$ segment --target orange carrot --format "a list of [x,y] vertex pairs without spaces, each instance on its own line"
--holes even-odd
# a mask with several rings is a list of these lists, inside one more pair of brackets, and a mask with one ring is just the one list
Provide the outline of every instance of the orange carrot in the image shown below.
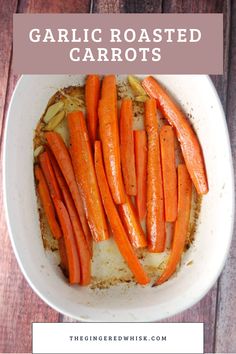
[[104,76],[102,84],[101,93],[102,100],[103,99],[107,99],[117,112],[117,94],[116,83],[116,79],[115,75],[106,75],[108,76]]
[[199,194],[206,194],[208,191],[208,184],[205,166],[204,159],[201,147],[196,135],[187,119],[185,115],[178,106],[167,93],[165,90],[153,77],[149,76],[144,79],[142,83],[143,86],[146,91],[151,97],[156,99],[158,106],[171,125],[176,129],[178,139],[180,143],[184,159],[188,170],[194,185],[196,189]]
[[102,155],[101,142],[97,141],[95,143],[95,168],[97,176],[99,186],[105,210],[113,233],[114,239],[122,255],[130,269],[134,275],[137,282],[144,285],[150,282],[150,280],[141,265],[130,243],[114,203],[112,197],[105,174]]
[[85,208],[86,215],[94,241],[99,242],[109,238],[105,216],[96,178],[93,159],[84,117],[82,112],[78,111],[76,112],[68,113],[67,119],[70,136],[72,160],[76,178],[81,192]]
[[34,169],[36,181],[37,181],[37,187],[40,199],[51,231],[54,238],[59,239],[62,235],[62,233],[59,225],[56,219],[56,216],[55,211],[51,197],[49,191],[45,178],[41,169],[37,164]]
[[120,142],[121,162],[124,181],[126,192],[129,195],[134,196],[137,194],[136,185],[135,161],[134,152],[133,124],[133,116],[132,101],[133,100],[129,99],[122,100],[120,118]]
[[69,280],[70,284],[73,284],[80,283],[80,264],[79,257],[76,244],[72,227],[69,215],[62,201],[55,198],[55,205],[57,213],[63,233],[64,237],[67,256],[68,261],[69,275]]
[[161,129],[160,134],[161,156],[162,167],[163,179],[164,195],[165,205],[165,220],[168,222],[175,222],[177,215],[177,175],[176,171],[175,150],[175,142],[174,131],[172,127],[165,124]]
[[159,285],[168,280],[175,271],[177,266],[181,259],[182,254],[184,250],[185,242],[187,235],[189,223],[191,206],[192,184],[189,174],[185,165],[182,164],[178,166],[178,214],[174,229],[174,233],[171,251],[169,259],[165,269],[160,278],[156,281],[156,285]]
[[117,114],[117,102],[116,81],[114,75],[109,75],[111,76],[107,76],[103,79],[102,90],[102,100],[100,100],[98,109],[99,123],[100,135],[102,143],[106,174],[113,198],[116,204],[121,204],[125,202],[126,198],[123,182],[121,170],[120,154],[119,135],[118,123]]
[[85,238],[75,205],[66,182],[54,157],[54,156],[49,154],[54,171],[59,185],[62,193],[64,202],[70,217],[74,233],[78,251],[79,255],[81,270],[81,285],[88,285],[91,280],[91,267],[92,247],[92,243]]
[[100,89],[100,84],[99,77],[96,75],[88,75],[86,82],[85,89],[85,96],[87,115],[87,121],[88,131],[90,139],[91,144],[92,148],[96,139],[97,131],[97,125],[98,117],[97,112],[98,104]]
[[139,131],[134,131],[134,135],[135,157],[136,170],[137,186],[137,191],[136,202],[139,218],[141,222],[144,218],[145,218],[147,206],[146,205],[146,196],[147,190],[146,192],[147,169],[147,142],[146,131],[144,130],[137,130]]
[[[77,210],[76,210],[74,202],[67,184],[56,160],[50,149],[46,145],[46,150],[48,154],[50,160],[58,183],[62,194],[64,199],[63,199],[66,205],[68,211],[70,210],[69,205],[73,205],[73,208],[75,208],[77,216],[78,216]],[[84,232],[83,227],[82,227],[80,217],[78,221],[82,228],[82,231],[84,237],[91,257],[93,256],[93,242],[92,238],[91,233],[87,233],[87,238]],[[80,245],[80,243],[78,243],[78,248],[82,247],[83,249],[83,245]],[[70,200],[69,201],[69,202],[66,201]]]
[[166,236],[164,214],[164,201],[163,188],[161,164],[160,149],[159,141],[158,126],[156,104],[154,99],[148,99],[145,104],[145,124],[148,140],[148,151],[147,174],[147,215],[146,220],[148,244],[148,248],[150,252],[163,252],[165,248],[165,242]]
[[90,240],[91,237],[89,228],[87,222],[84,209],[83,204],[76,181],[71,160],[69,153],[63,140],[59,134],[55,132],[46,132],[45,136],[50,148],[54,155],[61,170],[64,177],[69,188],[75,204],[82,226],[86,239]]
[[136,212],[132,203],[130,199],[127,195],[127,199],[126,203],[119,205],[118,206],[119,213],[124,225],[128,235],[131,243],[134,248],[142,248],[147,246],[147,243],[144,232],[137,217]]
[[52,198],[56,197],[57,199],[61,199],[61,195],[55,175],[49,158],[48,153],[49,152],[45,151],[39,155],[39,162],[45,178],[47,182],[50,193]]

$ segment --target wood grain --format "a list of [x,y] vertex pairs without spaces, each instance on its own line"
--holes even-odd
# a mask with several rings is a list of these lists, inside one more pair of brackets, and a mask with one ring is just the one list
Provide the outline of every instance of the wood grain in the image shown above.
[[[235,222],[232,242],[229,255],[223,272],[220,278],[218,298],[215,344],[215,352],[232,353],[236,353],[236,284],[235,280],[236,276],[236,222]],[[236,2],[233,0],[232,5],[231,33],[230,38],[230,51],[229,55],[230,59],[229,64],[228,87],[227,108],[228,125],[229,129],[234,166],[234,176],[236,182],[236,101],[236,44],[235,40],[236,34]]]
[[10,64],[11,64],[12,44],[12,13],[16,12],[17,6],[17,0],[9,1],[0,0],[0,19],[1,17],[0,26],[0,42],[1,46],[0,55],[0,137],[2,134],[2,126],[4,110],[6,94]]
[[19,3],[18,12],[22,12],[37,13],[85,13],[89,12],[90,8],[90,1],[88,0],[33,0],[19,0]]

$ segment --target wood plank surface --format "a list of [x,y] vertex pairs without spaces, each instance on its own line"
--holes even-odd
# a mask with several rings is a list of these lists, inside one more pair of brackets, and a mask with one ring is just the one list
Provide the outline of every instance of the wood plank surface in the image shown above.
[[31,0],[19,0],[19,3],[18,12],[23,13],[86,13],[90,11],[90,1],[88,0],[35,0],[37,1]]
[[[226,112],[232,145],[233,155],[236,170],[236,59],[236,1],[206,0],[159,0],[155,1],[143,0],[96,0],[92,1],[62,0],[18,0],[12,0],[6,1],[0,0],[0,49],[4,48],[0,53],[0,136],[2,142],[2,134],[4,127],[4,118],[8,104],[18,77],[11,72],[12,36],[11,25],[13,12],[32,13],[60,12],[71,13],[91,12],[98,13],[140,13],[144,12],[153,13],[163,12],[168,13],[211,12],[224,13],[224,75],[212,77]],[[31,352],[31,321],[74,321],[70,318],[60,315],[42,302],[33,292],[24,279],[19,269],[12,251],[6,227],[2,203],[2,190],[0,196],[0,238],[1,242],[0,257],[0,314],[0,353],[13,352]],[[235,225],[234,237],[227,263],[218,283],[211,290],[198,304],[180,314],[163,321],[164,322],[205,322],[205,352],[212,352],[231,353],[236,352],[236,286],[234,281],[236,272],[236,241],[235,237],[236,229]],[[2,171],[0,167],[0,186],[2,179]]]
[[[219,283],[216,330],[215,345],[215,352],[220,353],[236,353],[236,274],[236,222],[235,222],[232,242],[229,255],[223,272],[220,278]],[[228,92],[227,99],[227,121],[229,130],[234,166],[234,176],[236,182],[236,40],[235,42],[236,34],[236,3],[234,0],[232,3],[231,33],[230,38],[231,38],[229,58]]]
[[4,110],[8,79],[11,61],[12,49],[12,13],[16,12],[17,6],[17,0],[13,0],[8,2],[4,0],[0,0],[0,19],[1,17],[0,26],[0,45],[1,43],[0,52],[0,136],[2,136],[2,126]]

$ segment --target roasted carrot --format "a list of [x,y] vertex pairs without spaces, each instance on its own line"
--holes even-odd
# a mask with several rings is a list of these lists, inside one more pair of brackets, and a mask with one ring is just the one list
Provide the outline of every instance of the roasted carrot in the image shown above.
[[147,188],[146,184],[147,180],[147,139],[145,130],[138,130],[134,132],[134,136],[135,158],[136,173],[137,183],[137,189],[136,202],[139,218],[141,222],[145,218],[147,209],[146,202],[146,198]]
[[87,121],[88,133],[90,138],[91,146],[93,147],[96,139],[97,133],[98,114],[97,113],[98,104],[100,91],[100,81],[98,75],[88,75],[86,80],[85,91],[85,98],[87,114]]
[[117,94],[116,83],[116,79],[115,75],[106,75],[108,76],[104,76],[102,83],[101,92],[101,98],[103,99],[107,99],[113,107],[117,110]]
[[178,166],[178,214],[177,219],[175,223],[173,239],[172,246],[169,259],[165,269],[160,278],[156,281],[156,285],[159,285],[168,280],[175,271],[177,266],[181,259],[182,254],[184,250],[185,242],[187,235],[189,223],[191,206],[192,188],[192,182],[189,175],[186,165],[182,164]]
[[136,184],[135,159],[134,152],[133,124],[133,118],[132,99],[123,99],[121,104],[120,119],[120,142],[121,162],[125,188],[127,194],[133,196],[137,195]]
[[66,250],[64,237],[60,237],[62,238],[58,239],[58,247],[60,258],[60,266],[65,276],[68,277],[69,275],[68,261],[67,256]]
[[94,241],[96,242],[103,241],[109,238],[105,216],[97,182],[92,154],[88,134],[84,117],[82,112],[78,111],[67,114],[67,119],[70,136],[71,149],[71,153],[73,165],[77,182],[78,183],[85,208],[86,215]]
[[39,155],[39,162],[45,178],[50,192],[52,198],[56,197],[57,199],[61,199],[61,195],[57,181],[49,158],[48,153],[49,152],[45,151]]
[[[75,208],[77,216],[78,216],[77,210],[76,210],[74,202],[67,184],[56,160],[50,149],[46,146],[46,150],[48,153],[49,158],[52,166],[59,186],[65,203],[68,210],[69,212],[69,205],[73,205],[73,208]],[[91,258],[93,255],[93,240],[90,232],[85,235],[81,222],[80,217],[78,221],[82,228],[82,232],[86,241],[86,244],[88,248]],[[80,245],[80,243],[78,243],[78,248],[82,247],[83,249],[83,245]]]
[[99,103],[98,113],[99,119],[99,128],[103,151],[106,174],[113,198],[116,204],[121,204],[125,202],[126,198],[124,186],[122,177],[120,155],[119,134],[117,114],[117,98],[115,75],[111,75],[104,78],[102,86],[102,99]]
[[165,207],[165,220],[168,222],[175,222],[177,215],[177,177],[175,155],[175,142],[174,131],[172,127],[165,124],[161,129],[160,134],[161,156],[162,169],[163,179],[164,195]]
[[56,216],[54,207],[50,194],[45,178],[41,169],[37,164],[34,169],[36,181],[37,181],[37,187],[41,203],[45,212],[46,217],[51,231],[54,238],[58,239],[62,236],[62,232],[60,227],[56,219]]
[[70,155],[63,140],[59,134],[55,132],[46,132],[45,136],[50,148],[54,155],[61,170],[64,177],[69,188],[75,204],[81,223],[86,239],[90,240],[91,237],[89,228],[87,222],[84,209],[83,204],[75,177],[71,160]]
[[91,280],[91,266],[92,248],[92,244],[90,240],[86,240],[79,218],[73,199],[71,195],[68,187],[65,180],[55,159],[54,156],[49,154],[54,171],[59,185],[62,193],[64,202],[71,220],[76,242],[79,255],[81,271],[81,280],[80,285],[88,285]]
[[95,168],[97,176],[98,183],[100,190],[105,210],[113,233],[114,239],[122,255],[130,269],[134,275],[137,282],[143,285],[147,284],[150,280],[141,265],[130,243],[114,203],[112,197],[105,174],[102,155],[101,142],[97,141],[95,143]]
[[64,237],[67,256],[68,261],[69,275],[69,280],[70,284],[79,284],[80,282],[80,262],[76,244],[72,226],[71,223],[69,215],[62,201],[55,198],[55,206],[60,223],[63,233]]
[[145,235],[139,221],[138,216],[130,199],[127,195],[127,199],[125,204],[118,205],[118,210],[122,221],[131,243],[134,248],[142,248],[147,246],[147,243]]
[[201,147],[197,137],[185,115],[164,89],[153,77],[149,76],[144,79],[142,83],[143,86],[146,91],[152,98],[156,99],[158,106],[166,118],[169,122],[176,130],[177,135],[182,151],[185,162],[190,175],[194,185],[196,189],[199,194],[206,194],[208,191],[208,184],[206,171],[205,166],[204,159]]
[[145,125],[147,133],[148,147],[147,177],[147,213],[146,220],[148,244],[148,248],[150,252],[163,252],[165,248],[165,242],[166,236],[164,214],[164,202],[163,185],[162,176],[161,161],[159,139],[157,115],[156,104],[155,99],[148,99],[145,104]]

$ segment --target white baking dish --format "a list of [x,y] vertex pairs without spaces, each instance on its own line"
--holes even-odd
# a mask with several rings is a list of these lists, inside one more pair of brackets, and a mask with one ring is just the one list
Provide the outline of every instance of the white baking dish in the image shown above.
[[[21,269],[32,288],[45,302],[58,311],[82,321],[156,321],[175,314],[191,306],[202,298],[215,282],[223,267],[230,245],[234,213],[234,195],[232,163],[230,146],[224,113],[216,92],[208,76],[180,75],[162,75],[157,77],[180,102],[187,113],[191,114],[191,120],[200,140],[204,153],[209,181],[209,192],[203,199],[195,241],[184,257],[179,272],[166,283],[156,288],[147,287],[143,288],[136,285],[119,285],[100,291],[87,288],[69,286],[65,280],[53,257],[49,257],[44,250],[40,233],[36,200],[34,189],[32,141],[35,127],[49,99],[57,89],[82,82],[84,76],[58,75],[29,75],[20,77],[10,104],[6,124],[3,159],[4,198],[8,228],[15,254]],[[191,265],[186,265],[191,261]]]

